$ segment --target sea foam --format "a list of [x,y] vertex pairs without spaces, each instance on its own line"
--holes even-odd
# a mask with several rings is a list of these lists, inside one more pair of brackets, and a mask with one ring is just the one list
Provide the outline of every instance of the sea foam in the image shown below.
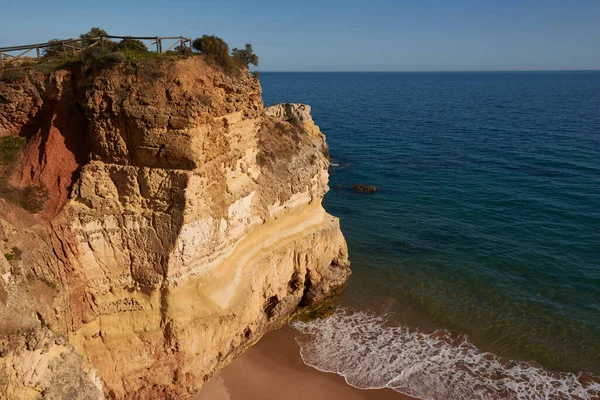
[[296,339],[300,345],[302,358],[306,364],[322,371],[336,373],[344,377],[348,384],[361,389],[390,388],[401,393],[426,400],[477,399],[594,399],[600,397],[600,381],[591,375],[551,372],[531,363],[510,360],[482,351],[469,342],[465,337],[454,338],[446,331],[425,333],[402,326],[394,326],[384,317],[339,308],[331,318],[307,322],[294,322],[292,326],[300,333]]

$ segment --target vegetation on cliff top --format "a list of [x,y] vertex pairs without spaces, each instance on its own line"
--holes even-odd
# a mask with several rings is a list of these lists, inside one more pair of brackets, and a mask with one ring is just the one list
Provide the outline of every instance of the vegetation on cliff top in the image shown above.
[[216,36],[203,35],[202,37],[194,40],[192,46],[194,50],[205,56],[209,59],[217,63],[227,70],[243,67],[247,68],[250,64],[258,66],[259,62],[259,58],[254,52],[251,44],[246,44],[245,49],[239,49],[235,48],[230,51],[227,43],[222,39]]
[[107,31],[94,27],[88,32],[80,35],[80,39],[89,39],[82,42],[84,49],[76,54],[65,55],[61,44],[57,40],[57,45],[50,47],[43,51],[41,60],[37,62],[32,61],[15,67],[7,64],[4,68],[0,68],[0,81],[13,81],[21,78],[31,72],[47,73],[62,69],[70,69],[77,66],[88,72],[99,71],[119,64],[140,61],[149,63],[195,56],[203,57],[212,64],[221,67],[228,74],[236,73],[253,65],[258,66],[259,58],[254,52],[251,44],[246,44],[244,49],[233,48],[230,52],[229,46],[224,40],[216,36],[203,35],[193,41],[192,48],[178,46],[161,54],[150,50],[142,41],[129,38],[117,42],[107,39],[103,41],[102,46],[98,46],[98,39],[92,41],[91,37],[108,36]]

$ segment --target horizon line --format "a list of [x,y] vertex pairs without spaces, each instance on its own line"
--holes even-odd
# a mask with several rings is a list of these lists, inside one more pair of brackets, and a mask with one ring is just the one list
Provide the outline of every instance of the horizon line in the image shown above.
[[529,70],[525,69],[521,70],[517,69],[511,70],[346,70],[333,70],[329,71],[325,70],[321,71],[317,70],[300,70],[296,71],[290,70],[269,70],[264,71],[257,69],[252,70],[261,73],[493,73],[497,73],[502,72],[506,73],[523,72],[600,72],[600,68],[597,69],[535,69]]

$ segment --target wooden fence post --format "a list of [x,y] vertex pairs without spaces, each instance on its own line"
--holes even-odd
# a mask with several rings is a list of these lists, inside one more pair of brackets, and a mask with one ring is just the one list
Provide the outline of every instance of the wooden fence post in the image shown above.
[[3,68],[4,64],[4,56],[2,52],[0,52],[0,66],[2,66]]
[[103,50],[104,48],[104,42],[103,38],[104,38],[101,34],[100,39],[100,45]]
[[63,54],[65,59],[67,58],[66,48],[65,45],[64,41],[60,43],[62,43]]
[[39,63],[40,60],[40,48],[38,47],[36,47],[37,59]]

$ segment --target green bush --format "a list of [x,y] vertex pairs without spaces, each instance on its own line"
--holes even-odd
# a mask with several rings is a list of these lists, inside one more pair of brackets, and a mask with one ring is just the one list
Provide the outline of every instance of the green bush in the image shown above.
[[191,51],[188,46],[183,46],[183,47],[179,45],[179,46],[174,47],[173,50],[168,50],[170,51],[165,52],[165,54],[172,55],[184,55],[186,56],[191,55]]
[[234,48],[232,51],[232,58],[238,63],[247,66],[251,64],[258,67],[259,62],[259,58],[253,51],[252,45],[248,43],[245,45],[245,49],[241,49]]
[[24,137],[13,135],[8,136],[0,137],[0,165],[4,165],[9,164],[14,161],[16,157],[26,143],[26,139]]
[[102,48],[95,46],[83,51],[80,56],[80,59],[83,65],[83,69],[86,71],[94,71],[106,69],[123,62],[128,58],[121,52],[117,51],[113,51],[113,48],[109,47]]
[[25,77],[28,73],[27,68],[21,67],[12,67],[6,66],[0,70],[0,81],[10,83],[17,81]]
[[192,47],[197,51],[226,68],[230,68],[234,66],[234,62],[229,54],[229,46],[224,40],[216,36],[203,35],[201,38],[198,38],[193,41]]
[[208,56],[217,57],[224,57],[229,56],[229,48],[227,43],[222,39],[216,36],[203,35],[202,37],[194,40],[192,45],[195,50],[199,52]]
[[5,258],[9,261],[13,260],[15,257],[19,257],[22,255],[22,251],[17,247],[16,246],[12,247],[10,252],[4,254]]
[[[56,42],[56,44],[42,50],[43,59],[64,58],[65,51],[66,49],[67,56],[73,56],[73,50],[68,47],[72,45],[70,43],[65,50],[59,39],[51,39],[50,43]],[[88,33],[79,34],[81,39],[87,39],[80,42],[72,44],[78,47],[90,47],[96,43],[97,43],[95,47],[100,47],[99,39],[91,40],[91,38],[96,38],[100,36],[106,36],[109,34],[104,30],[97,27],[92,27]],[[114,51],[117,45],[108,39],[105,39],[103,48],[107,51]]]
[[60,44],[60,39],[52,39],[48,41],[50,42],[48,43],[57,43],[56,45],[52,45],[43,49],[42,50],[42,57],[46,59],[57,57],[63,57],[64,53],[62,44]]
[[116,51],[139,52],[145,53],[150,51],[148,49],[142,41],[135,39],[126,38],[121,41],[116,47]]
[[[93,38],[101,36],[108,36],[108,33],[104,30],[100,28],[96,27],[92,27],[89,32],[80,35],[81,40],[82,39],[86,39]],[[87,46],[90,46],[97,41],[93,40],[87,40],[83,43]]]
[[108,54],[110,52],[100,47],[95,46],[86,49],[81,52],[80,57],[81,61],[85,64],[89,64],[89,63],[102,57]]
[[204,35],[201,37],[194,40],[192,44],[193,49],[219,64],[229,71],[242,66],[247,67],[251,64],[257,66],[259,62],[259,58],[253,51],[252,44],[246,44],[245,49],[240,49],[234,48],[230,53],[228,44],[222,39],[216,36]]
[[12,203],[32,213],[36,213],[43,210],[49,195],[48,190],[42,186],[29,186],[22,189],[10,187],[1,182],[0,187],[0,196]]

